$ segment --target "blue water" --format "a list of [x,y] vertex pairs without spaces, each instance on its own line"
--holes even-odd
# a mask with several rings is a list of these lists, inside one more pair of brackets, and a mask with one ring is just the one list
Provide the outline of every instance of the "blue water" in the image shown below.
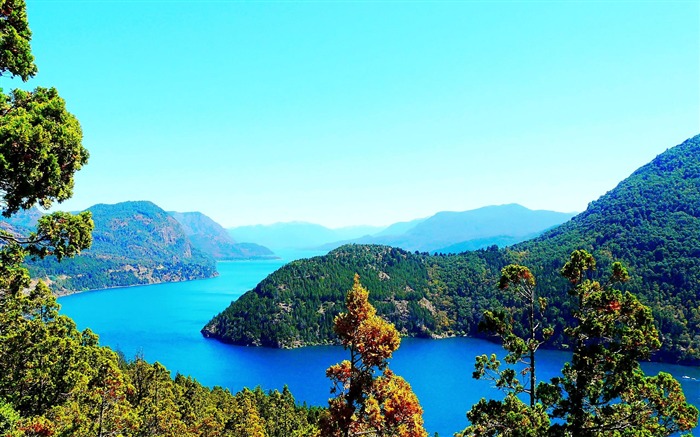
[[[63,313],[73,318],[81,329],[88,327],[100,335],[101,343],[123,351],[128,358],[139,354],[149,361],[159,361],[172,371],[193,376],[205,385],[226,387],[235,392],[245,387],[261,386],[265,389],[280,389],[286,384],[299,402],[315,405],[327,405],[330,383],[325,377],[325,368],[348,357],[342,348],[329,346],[284,350],[232,346],[203,338],[199,332],[206,322],[266,276],[290,260],[320,254],[309,252],[286,253],[281,260],[222,262],[218,263],[219,277],[205,280],[88,292],[60,298]],[[483,353],[504,355],[497,345],[476,339],[456,338],[441,340],[404,339],[391,362],[391,368],[411,384],[423,407],[426,428],[430,434],[437,432],[442,436],[449,436],[467,426],[465,412],[482,397],[498,397],[499,393],[490,387],[487,381],[476,381],[471,378],[475,356]],[[643,366],[648,375],[668,371],[680,381],[690,402],[700,407],[700,368],[648,363]],[[569,355],[559,351],[541,351],[538,356],[538,378],[546,380],[558,373]]]

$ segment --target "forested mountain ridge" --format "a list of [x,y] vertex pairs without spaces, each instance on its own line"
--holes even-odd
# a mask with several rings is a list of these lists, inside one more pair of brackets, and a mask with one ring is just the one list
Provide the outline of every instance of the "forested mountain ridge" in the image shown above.
[[99,204],[88,208],[95,224],[92,247],[74,258],[58,262],[52,259],[36,260],[28,263],[32,277],[47,278],[55,291],[62,293],[93,289],[207,278],[217,275],[215,262],[212,258],[193,247],[179,223],[159,207],[149,201],[134,201],[111,205]]
[[651,307],[664,344],[655,358],[672,361],[695,362],[700,361],[700,136],[696,136],[662,154],[638,170],[570,221],[532,240],[501,250],[494,248],[455,255],[433,256],[379,246],[344,246],[324,256],[295,262],[280,268],[203,327],[203,334],[231,343],[284,347],[333,342],[332,320],[342,307],[343,299],[355,273],[359,273],[364,284],[373,291],[372,298],[377,310],[405,335],[438,337],[456,335],[478,335],[477,325],[483,311],[509,304],[507,296],[495,289],[500,270],[506,264],[517,263],[528,266],[538,278],[538,294],[551,299],[546,318],[556,326],[549,347],[565,347],[563,328],[569,321],[563,314],[571,314],[565,280],[556,273],[574,249],[586,249],[595,255],[600,271],[606,271],[613,260],[620,260],[627,266],[632,280],[624,286]]
[[237,243],[222,226],[201,212],[169,212],[169,214],[179,222],[194,247],[218,260],[234,260],[267,259],[277,258],[269,248],[253,243]]

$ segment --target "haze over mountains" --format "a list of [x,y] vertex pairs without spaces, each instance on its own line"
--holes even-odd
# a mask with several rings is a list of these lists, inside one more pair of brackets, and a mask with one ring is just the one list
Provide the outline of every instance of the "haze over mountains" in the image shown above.
[[243,226],[226,229],[235,241],[256,243],[275,250],[286,249],[314,249],[331,242],[352,239],[382,231],[385,227],[361,226],[355,226],[333,229],[317,224],[305,222],[286,222],[267,225],[257,225]]
[[[92,247],[75,258],[58,262],[54,259],[36,260],[28,263],[33,277],[46,278],[52,285],[54,291],[65,292],[206,278],[217,275],[215,260],[268,259],[276,256],[268,249],[258,245],[236,243],[221,226],[202,213],[168,213],[150,201],[131,201],[112,205],[100,204],[88,208],[95,224]],[[32,209],[18,214],[9,219],[0,219],[0,227],[25,236],[31,231],[42,214],[38,209]]]
[[196,248],[218,260],[236,260],[276,258],[275,254],[268,248],[254,243],[237,243],[222,226],[201,212],[169,212],[169,214],[179,222],[185,233]]
[[232,228],[228,231],[236,240],[256,242],[272,248],[285,248],[308,249],[318,247],[329,250],[348,243],[389,245],[411,251],[454,253],[496,245],[502,246],[519,242],[538,235],[548,229],[568,220],[576,214],[547,211],[534,211],[516,204],[490,206],[463,212],[440,212],[430,217],[396,223],[384,228],[363,226],[335,229],[331,229],[315,224],[297,222]]
[[[428,218],[395,225],[376,235],[358,238],[344,243],[369,244],[379,244],[402,248],[409,251],[455,253],[497,245],[501,247],[535,237],[551,227],[558,225],[572,218],[576,214],[547,211],[534,211],[517,204],[489,206],[462,212],[440,212]],[[339,247],[341,243],[332,243],[332,248]]]
[[643,303],[650,306],[663,340],[658,359],[700,364],[700,139],[699,135],[665,152],[635,172],[571,220],[535,238],[501,250],[492,248],[455,255],[430,256],[379,245],[346,245],[324,256],[293,262],[276,271],[214,318],[203,329],[203,334],[231,343],[287,347],[334,342],[333,317],[344,308],[344,295],[351,286],[354,274],[358,272],[379,313],[406,335],[429,337],[460,335],[479,336],[478,323],[484,310],[501,307],[508,296],[497,290],[501,267],[513,263],[529,266],[537,278],[538,294],[549,299],[546,316],[556,329],[549,345],[563,347],[567,342],[563,328],[572,324],[567,282],[558,272],[573,250],[584,249],[596,256],[599,280],[605,281],[612,263],[618,260],[627,266],[631,279],[623,288],[637,294]]

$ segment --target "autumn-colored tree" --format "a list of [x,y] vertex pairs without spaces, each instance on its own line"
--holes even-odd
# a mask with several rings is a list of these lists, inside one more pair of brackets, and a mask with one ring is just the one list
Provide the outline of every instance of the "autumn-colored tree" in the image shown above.
[[[75,215],[58,212],[41,217],[35,232],[24,235],[0,228],[0,436],[18,437],[61,436],[70,437],[165,436],[182,437],[315,435],[317,420],[306,408],[296,406],[290,394],[261,393],[236,395],[220,388],[211,390],[190,379],[181,377],[174,381],[164,366],[139,360],[129,363],[108,348],[99,346],[97,335],[88,330],[79,331],[72,319],[60,314],[58,302],[44,282],[31,281],[23,262],[27,256],[64,258],[76,255],[90,246],[93,223],[89,213]],[[88,153],[82,146],[82,132],[77,119],[66,110],[65,104],[55,89],[15,90],[6,95],[0,87],[0,213],[6,217],[37,205],[45,208],[72,196],[75,173],[87,162]],[[16,77],[27,82],[37,71],[30,48],[31,33],[28,26],[25,0],[0,0],[0,80]],[[265,430],[266,418],[255,415],[265,404],[268,412],[278,413],[271,433]]]
[[334,382],[331,392],[337,396],[329,400],[329,411],[323,422],[323,436],[346,437],[364,435],[375,436],[424,437],[428,435],[423,427],[422,409],[409,384],[402,378],[394,374],[388,367],[388,361],[401,342],[396,327],[377,316],[375,308],[368,301],[369,292],[360,284],[359,276],[355,275],[353,287],[346,295],[347,312],[339,314],[335,319],[335,331],[345,348],[350,351],[350,359],[330,367],[325,374]]

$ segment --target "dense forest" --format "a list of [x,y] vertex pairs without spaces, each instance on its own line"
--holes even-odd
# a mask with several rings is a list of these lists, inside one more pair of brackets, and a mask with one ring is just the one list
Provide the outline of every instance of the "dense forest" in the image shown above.
[[[112,218],[104,232],[92,238],[93,227],[105,219],[98,206],[92,211],[74,215],[62,212],[41,215],[32,207],[37,204],[48,209],[51,203],[71,198],[75,173],[88,161],[88,152],[82,145],[82,132],[78,120],[66,110],[65,103],[56,90],[38,87],[32,91],[14,90],[8,95],[0,89],[0,200],[3,217],[8,218],[19,212],[15,225],[0,228],[0,435],[12,437],[81,436],[274,436],[315,435],[321,410],[297,405],[288,390],[265,393],[260,388],[233,394],[221,388],[207,389],[191,378],[180,375],[173,377],[160,363],[150,364],[139,358],[128,360],[108,348],[99,346],[97,336],[89,330],[79,331],[71,319],[58,313],[59,306],[49,288],[41,281],[32,281],[23,261],[28,256],[65,261],[94,245],[93,250],[108,246],[115,247],[109,255],[127,263],[135,252],[141,257],[154,257],[154,264],[167,260],[183,274],[187,268],[183,255],[195,264],[201,255],[194,253],[179,227],[162,226],[175,220],[145,202],[122,205],[123,217],[132,217],[140,226],[128,226],[128,219]],[[24,0],[0,0],[0,76],[18,77],[25,81],[35,75],[37,70],[29,43],[31,38]],[[128,243],[155,232],[160,235],[163,245],[130,247]],[[106,266],[95,256],[91,265],[74,264],[76,275],[89,275]],[[213,262],[200,263],[196,274],[206,273]]]
[[74,291],[206,278],[216,275],[216,266],[213,258],[194,247],[178,222],[166,212],[152,202],[134,201],[112,205],[98,204],[88,209],[95,224],[92,247],[74,258],[57,261],[51,258],[30,261],[29,267],[33,277],[46,278],[51,284],[54,291]]
[[372,301],[380,314],[395,324],[403,335],[433,337],[462,335],[479,336],[478,323],[484,310],[513,305],[496,287],[500,269],[511,262],[528,266],[538,278],[538,293],[551,301],[545,316],[556,329],[547,347],[566,347],[563,330],[573,303],[564,291],[568,284],[557,273],[570,252],[577,249],[587,249],[597,258],[600,270],[605,271],[614,260],[619,260],[628,268],[631,278],[624,288],[638,295],[643,303],[651,307],[662,338],[662,347],[654,359],[695,363],[700,359],[700,135],[665,152],[638,170],[570,221],[534,239],[500,250],[496,247],[453,255],[414,253],[384,246],[348,245],[332,251],[326,256],[293,262],[275,272],[210,321],[203,329],[203,335],[238,344],[291,347],[313,344],[333,343],[332,320],[341,308],[345,289],[350,288],[353,274],[358,273],[368,288],[373,290]]
[[119,435],[142,436],[272,436],[315,435],[321,409],[298,406],[288,390],[264,392],[260,389],[247,389],[235,394],[219,387],[211,389],[203,386],[194,379],[179,374],[174,376],[158,362],[151,364],[138,357],[128,360],[108,348],[99,346],[97,336],[89,330],[78,331],[70,318],[58,314],[58,305],[48,289],[40,283],[29,295],[2,295],[0,353],[0,435],[23,436],[98,436]]

